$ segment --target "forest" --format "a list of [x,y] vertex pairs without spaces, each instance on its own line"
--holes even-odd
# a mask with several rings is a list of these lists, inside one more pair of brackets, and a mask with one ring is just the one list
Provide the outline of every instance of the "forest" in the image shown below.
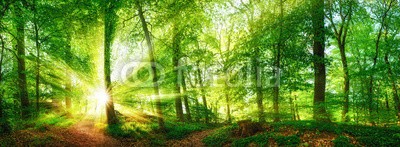
[[400,103],[398,90],[400,90],[400,4],[398,0],[0,0],[0,146],[231,146],[398,146],[400,142]]

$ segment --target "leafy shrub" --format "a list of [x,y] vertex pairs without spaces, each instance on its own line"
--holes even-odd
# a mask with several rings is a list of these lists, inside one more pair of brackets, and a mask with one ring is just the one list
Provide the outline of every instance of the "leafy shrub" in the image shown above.
[[263,134],[252,136],[245,138],[239,139],[232,142],[232,147],[240,147],[247,146],[251,143],[255,143],[259,146],[264,146],[268,145],[268,140],[274,135],[272,134],[266,133],[264,134]]
[[229,126],[221,128],[215,131],[210,135],[203,139],[202,142],[207,146],[221,146],[229,142],[230,142],[230,138],[232,135],[233,130],[239,129],[237,125],[231,125],[233,126]]
[[10,133],[12,132],[12,128],[11,123],[9,120],[1,119],[0,120],[0,135],[3,134]]
[[338,137],[334,140],[333,141],[334,145],[338,147],[352,147],[355,146],[350,143],[350,139],[348,137],[344,136],[340,136]]
[[296,146],[300,143],[300,139],[299,136],[295,135],[290,135],[292,136],[275,136],[274,138],[276,142],[279,146]]
[[115,137],[128,138],[133,137],[131,138],[139,139],[143,137],[148,135],[148,133],[140,127],[139,127],[134,124],[130,123],[126,123],[124,124],[120,124],[110,125],[106,128],[106,132],[112,136]]
[[40,119],[34,120],[31,122],[27,122],[33,124],[34,124],[34,128],[40,131],[45,131],[47,130],[47,126],[67,127],[68,127],[75,123],[76,120],[70,119],[69,119],[65,116],[53,113],[49,114],[47,114],[39,116]]
[[205,129],[208,128],[205,124],[193,123],[194,124],[182,123],[176,123],[174,124],[167,124],[166,128],[167,128],[168,131],[166,135],[167,137],[167,139],[181,139],[185,137],[191,133],[196,131],[200,131]]

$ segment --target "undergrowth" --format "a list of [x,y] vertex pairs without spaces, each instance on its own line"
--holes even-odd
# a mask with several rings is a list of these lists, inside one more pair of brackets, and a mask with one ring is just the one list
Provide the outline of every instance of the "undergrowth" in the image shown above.
[[[347,147],[356,146],[398,146],[400,143],[400,127],[392,127],[388,128],[368,126],[354,125],[335,123],[326,123],[311,121],[296,121],[294,122],[281,122],[268,124],[272,127],[271,131],[257,134],[256,135],[244,138],[235,138],[232,134],[239,129],[236,124],[229,126],[227,126],[217,130],[207,137],[202,140],[208,146],[222,146],[226,144],[230,144],[237,147],[242,146],[248,146],[251,144],[255,144],[258,146],[267,146],[271,139],[279,146],[297,146],[302,143],[300,137],[304,133],[311,131],[317,133],[327,132],[339,135],[332,141],[335,146],[343,146]],[[278,132],[283,132],[287,129],[297,130],[295,135],[283,136]],[[348,137],[345,136],[352,136],[354,142]]]

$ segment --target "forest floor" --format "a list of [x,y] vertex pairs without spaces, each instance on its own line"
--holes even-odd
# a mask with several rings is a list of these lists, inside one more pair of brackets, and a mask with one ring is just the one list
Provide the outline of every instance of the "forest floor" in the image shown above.
[[[33,146],[80,146],[84,147],[91,146],[105,146],[109,147],[120,146],[152,146],[149,139],[145,139],[137,140],[130,138],[115,138],[105,133],[105,130],[95,126],[94,122],[86,120],[78,122],[77,123],[67,128],[63,128],[52,126],[46,126],[40,129],[32,129],[20,130],[8,135],[0,136],[0,146],[6,145],[24,146],[28,145]],[[194,132],[182,139],[178,140],[168,140],[164,142],[166,146],[177,147],[199,147],[206,146],[201,142],[207,135],[215,130],[203,130],[205,131]]]
[[[311,121],[285,122],[277,123],[264,124],[261,130],[254,132],[246,137],[244,137],[238,124],[205,128],[201,130],[191,131],[184,131],[175,126],[175,129],[185,133],[181,138],[175,139],[170,137],[177,134],[173,134],[171,130],[167,134],[152,132],[146,136],[139,138],[135,135],[128,137],[115,137],[108,135],[105,127],[100,127],[94,121],[86,120],[81,120],[67,127],[62,127],[51,125],[44,125],[41,127],[33,127],[16,131],[7,135],[0,135],[0,146],[86,146],[137,146],[139,147],[146,146],[191,147],[214,146],[305,146],[395,146],[400,144],[400,127],[395,127],[387,128],[366,126],[329,123],[318,123]],[[253,124],[248,125],[253,127]]]

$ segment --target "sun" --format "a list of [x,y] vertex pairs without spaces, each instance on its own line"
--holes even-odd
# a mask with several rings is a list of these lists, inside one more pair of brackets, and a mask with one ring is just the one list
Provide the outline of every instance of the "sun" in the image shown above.
[[94,93],[93,97],[97,100],[97,104],[98,106],[102,106],[106,105],[109,99],[109,95],[106,90],[101,88],[102,89],[97,89]]

